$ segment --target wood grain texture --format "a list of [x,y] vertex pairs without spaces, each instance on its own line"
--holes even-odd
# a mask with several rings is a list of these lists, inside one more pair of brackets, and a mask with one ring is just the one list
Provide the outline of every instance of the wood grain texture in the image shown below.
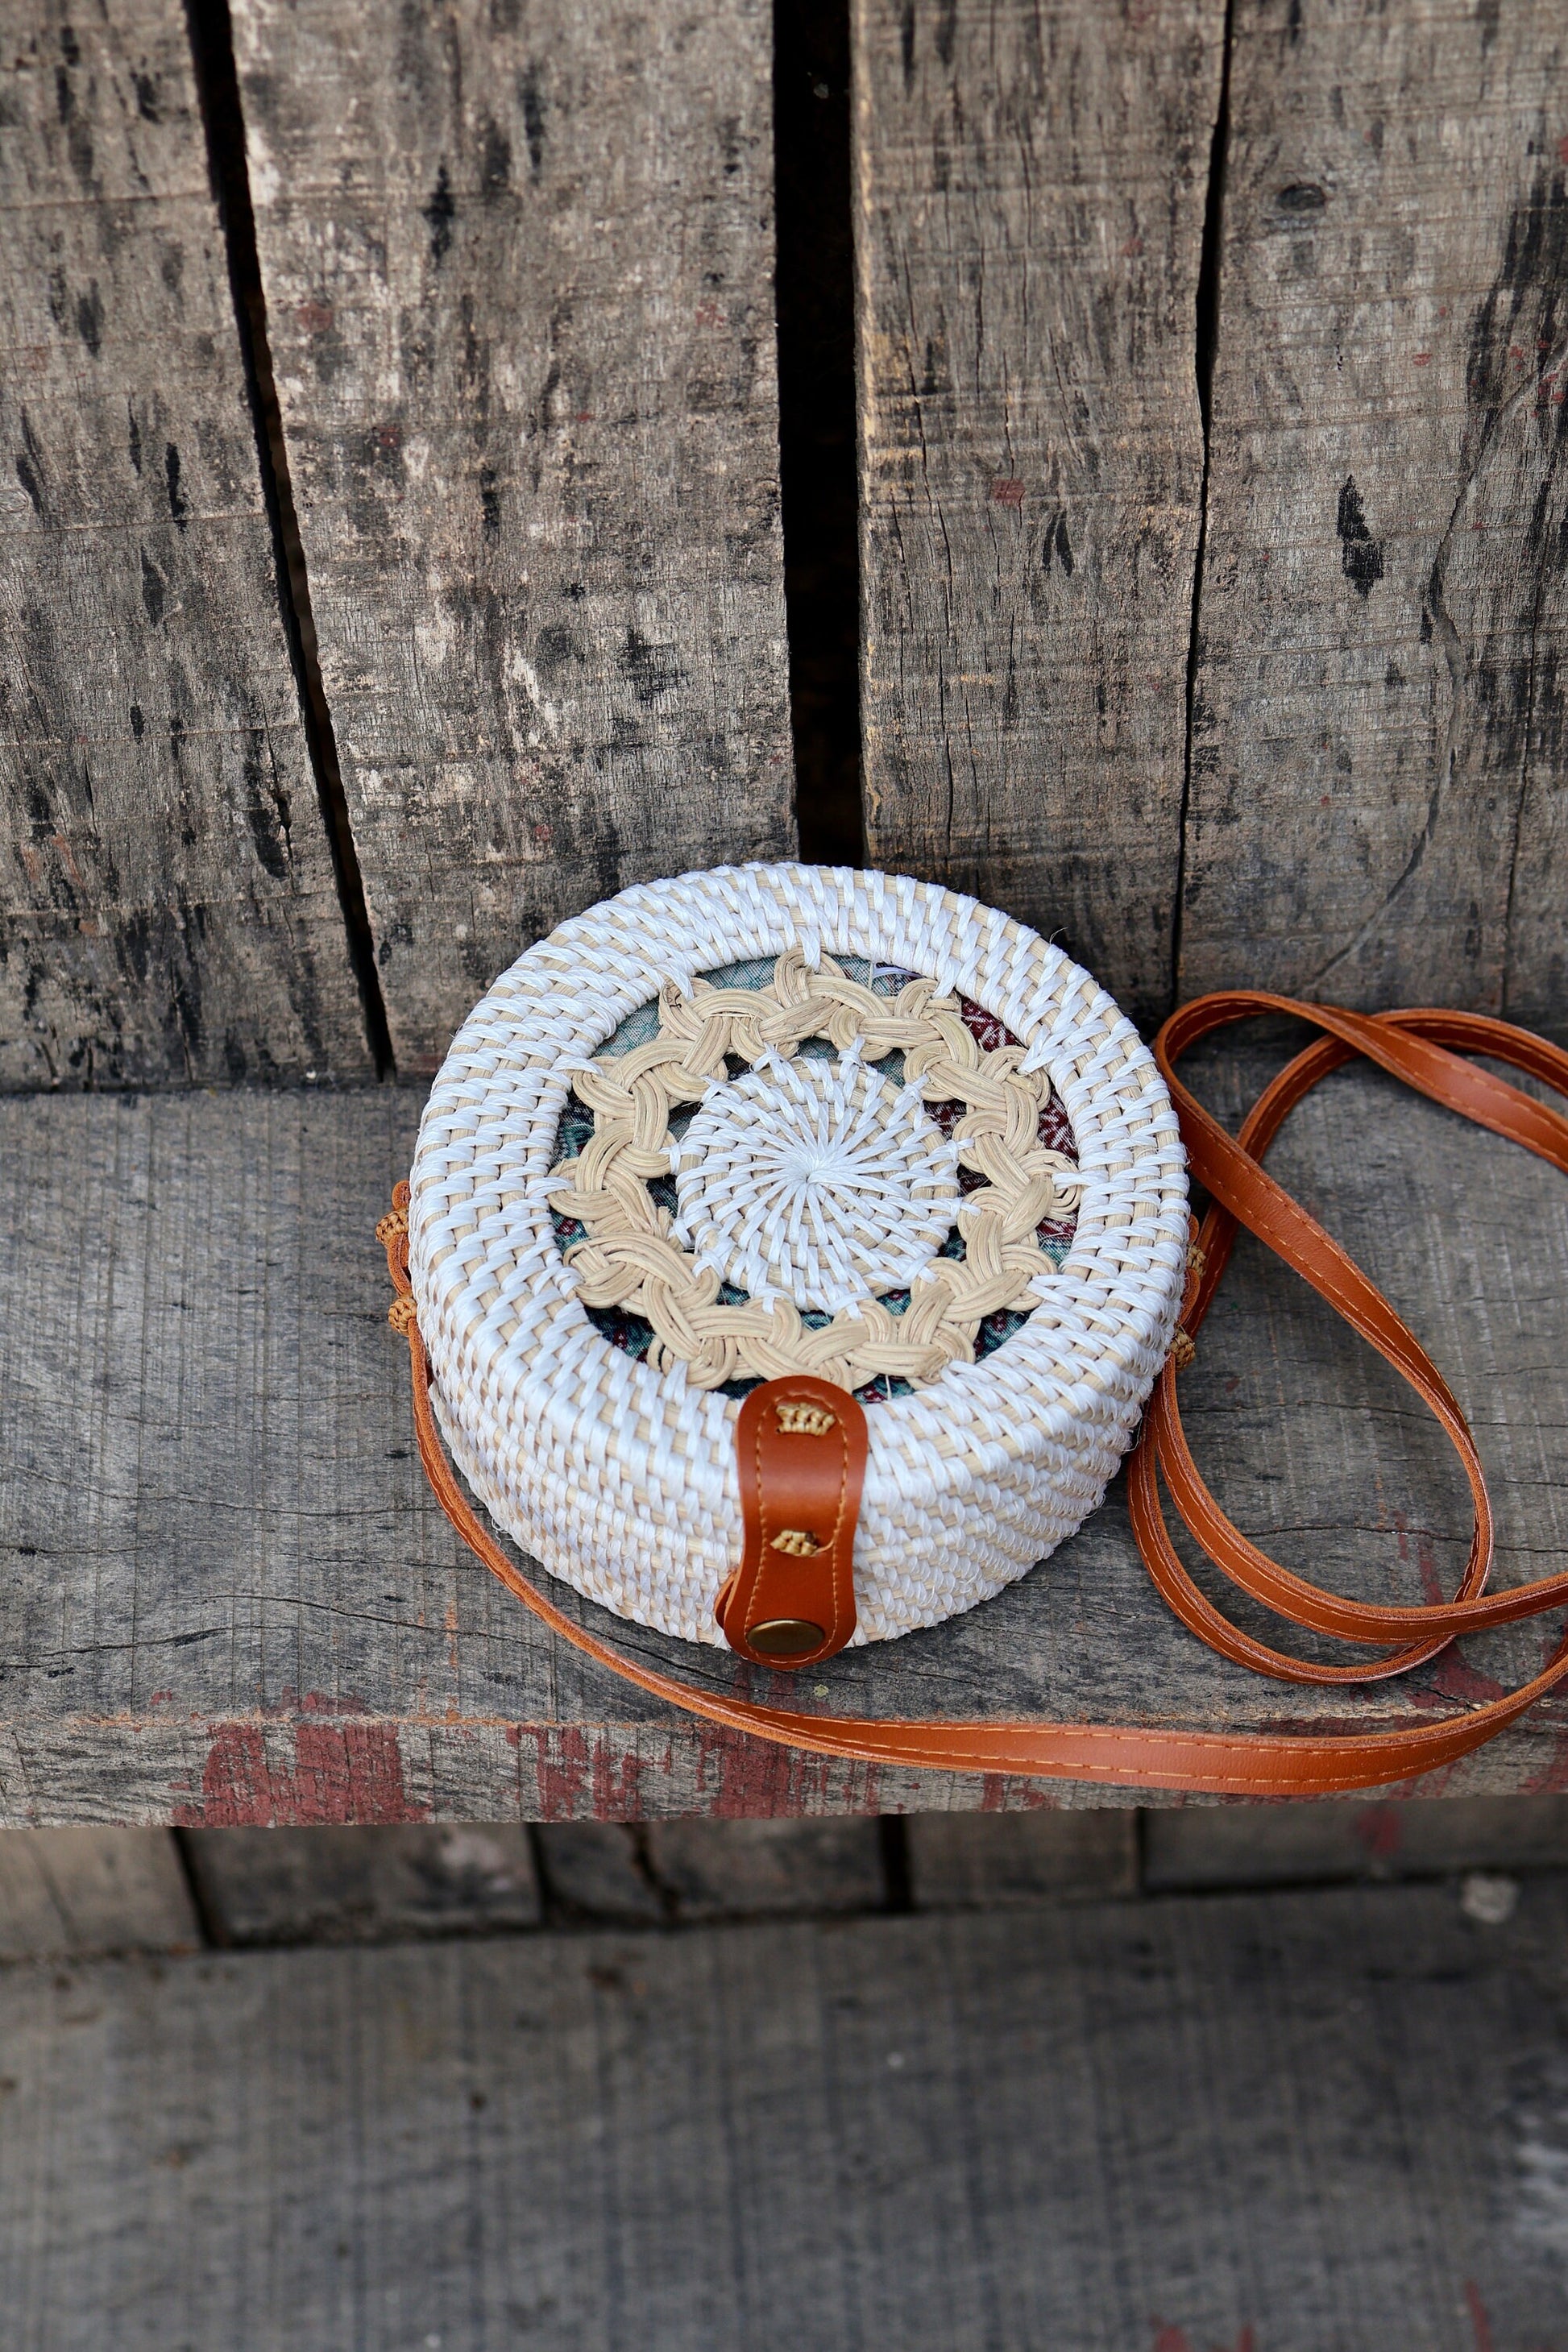
[[1568,344],[1563,16],[1551,0],[1468,11],[1431,0],[1269,0],[1237,12],[1181,985],[1184,994],[1240,982],[1364,1004],[1459,1003],[1561,1030],[1568,1013],[1563,941],[1563,657],[1568,640]]
[[[386,1330],[384,1269],[371,1230],[409,1155],[418,1098],[392,1088],[336,1097],[267,1092],[27,1100],[0,1117],[0,1228],[13,1238],[0,1324],[9,1388],[0,1442],[0,1819],[238,1824],[957,1810],[1105,1801],[1096,1790],[877,1770],[768,1748],[673,1714],[551,1641],[464,1549],[427,1498],[411,1449],[405,1353]],[[1553,1171],[1367,1073],[1341,1072],[1297,1114],[1276,1150],[1280,1175],[1370,1268],[1428,1345],[1470,1412],[1498,1505],[1500,1581],[1549,1572],[1568,1558],[1568,1495],[1561,1475],[1568,1403],[1568,1189]],[[848,1714],[972,1714],[1256,1727],[1415,1720],[1527,1676],[1552,1637],[1542,1621],[1466,1644],[1410,1683],[1347,1696],[1273,1685],[1213,1657],[1163,1611],[1131,1544],[1120,1486],[1069,1545],[1008,1592],[947,1627],[843,1654],[806,1680],[739,1669],[752,1694]],[[1458,1468],[1404,1390],[1286,1271],[1242,1250],[1183,1386],[1194,1450],[1240,1524],[1308,1574],[1371,1598],[1411,1599],[1457,1580],[1467,1528]],[[1559,1697],[1425,1793],[1568,1788],[1568,1708]],[[640,1655],[721,1689],[735,1687],[736,1661],[623,1625],[557,1590],[564,1604]],[[1234,1117],[1247,1072],[1235,1061],[1214,1098]]]
[[1221,0],[1130,0],[1110,8],[1066,0],[856,0],[856,125],[862,398],[863,726],[867,830],[871,860],[969,890],[1060,940],[1139,1018],[1159,1018],[1168,1007],[1185,744],[1185,685],[1203,457],[1194,359],[1196,285],[1225,14]]
[[540,1894],[530,1833],[521,1824],[406,1824],[344,1827],[190,1829],[180,1833],[212,1941],[226,1946],[399,1942],[449,1935],[510,1933],[539,1924]]
[[654,1820],[645,1825],[600,1822],[552,1822],[536,1829],[544,1875],[560,1919],[633,1926],[668,1926],[734,1917],[839,1914],[886,1909],[889,1896],[878,1823],[868,1820],[703,1819]]
[[204,1939],[174,1839],[165,1830],[79,1827],[0,1831],[0,1960],[100,1955],[136,1950],[195,1949]]
[[327,689],[399,1069],[427,1073],[495,973],[556,921],[637,878],[790,849],[794,839],[777,480],[768,15],[763,0],[674,11],[641,1],[584,10],[567,0],[453,0],[424,16],[347,9],[331,0],[241,0],[233,12],[270,339]]
[[[1101,1900],[1139,1892],[1140,1819],[1129,1811],[1049,1810],[996,1815],[921,1813],[910,1818],[907,1828],[910,1888],[915,1908],[994,1908],[1049,1902]],[[1251,1807],[1178,1809],[1172,1819],[1227,1822],[1255,1812]]]
[[1539,1880],[1502,1926],[1467,1919],[1453,1889],[1397,1888],[635,1935],[600,1934],[370,1951],[246,1954],[0,1974],[5,2129],[0,2136],[0,2264],[9,2352],[87,2352],[110,2336],[117,2352],[280,2352],[332,2345],[581,2352],[899,2347],[901,2352],[1521,2352],[1562,2344],[1568,2255],[1568,1895]]
[[644,1832],[651,1873],[668,1895],[673,1917],[685,1922],[801,1914],[843,1914],[884,1909],[889,1895],[877,1823],[865,1820],[717,1822],[697,1818],[652,1822]]
[[1557,1794],[1528,1797],[1458,1799],[1399,1805],[1325,1801],[1258,1807],[1188,1808],[1148,1815],[1143,1824],[1143,1885],[1152,1891],[1442,1875],[1474,1870],[1485,1873],[1568,1869],[1568,1797]]
[[44,0],[10,22],[0,75],[0,1086],[14,1087],[358,1075],[369,1068],[363,1024],[287,646],[233,308],[179,0],[115,0],[89,12]]

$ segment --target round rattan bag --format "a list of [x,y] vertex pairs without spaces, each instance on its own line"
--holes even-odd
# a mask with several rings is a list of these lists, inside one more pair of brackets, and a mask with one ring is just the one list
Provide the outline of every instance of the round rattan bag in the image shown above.
[[[901,877],[778,863],[710,871],[633,887],[559,927],[500,977],[458,1033],[424,1113],[410,1182],[408,1268],[441,1425],[459,1468],[502,1528],[552,1571],[621,1616],[696,1642],[724,1640],[715,1612],[746,1542],[746,1433],[763,1399],[780,1398],[770,1445],[854,1419],[865,1467],[844,1549],[850,1640],[886,1639],[965,1611],[1013,1580],[1075,1529],[1101,1499],[1173,1338],[1188,1240],[1183,1150],[1166,1089],[1131,1024],[1088,974],[1034,932],[963,896]],[[819,1551],[833,1535],[765,1521],[760,1538],[782,1556]]]

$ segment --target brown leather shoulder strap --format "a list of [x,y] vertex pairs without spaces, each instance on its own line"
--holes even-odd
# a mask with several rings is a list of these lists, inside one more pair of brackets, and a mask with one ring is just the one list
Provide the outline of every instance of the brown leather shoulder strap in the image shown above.
[[[1136,1538],[1157,1588],[1186,1625],[1222,1654],[1281,1680],[1363,1683],[1404,1672],[1436,1654],[1458,1635],[1568,1604],[1568,1573],[1487,1596],[1492,1524],[1482,1467],[1458,1403],[1413,1334],[1341,1246],[1265,1171],[1261,1158],[1290,1108],[1328,1073],[1359,1053],[1464,1116],[1568,1170],[1568,1119],[1462,1056],[1477,1053],[1509,1064],[1568,1096],[1568,1055],[1537,1037],[1488,1017],[1422,1008],[1370,1017],[1260,992],[1237,992],[1195,1000],[1167,1021],[1153,1049],[1176,1104],[1191,1166],[1213,1200],[1195,1244],[1178,1343],[1158,1381],[1130,1470],[1130,1498]],[[1454,1601],[1433,1607],[1387,1608],[1352,1602],[1321,1591],[1268,1559],[1221,1511],[1193,1463],[1177,1409],[1176,1371],[1213,1298],[1239,1224],[1277,1251],[1398,1370],[1441,1422],[1465,1466],[1476,1514],[1469,1556]],[[1568,1633],[1542,1673],[1512,1694],[1451,1719],[1342,1736],[1236,1735],[1083,1724],[837,1718],[804,1714],[695,1689],[642,1665],[577,1625],[534,1587],[481,1523],[459,1486],[441,1445],[406,1270],[406,1186],[398,1186],[393,1213],[378,1227],[397,1295],[391,1319],[409,1339],[418,1451],[437,1498],[464,1540],[521,1601],[563,1638],[655,1696],[728,1727],[803,1749],[884,1763],[1252,1796],[1330,1794],[1387,1783],[1450,1764],[1510,1725],[1568,1675]],[[1325,1033],[1274,1079],[1233,1139],[1176,1078],[1180,1055],[1211,1031],[1266,1011],[1293,1013]],[[1171,1543],[1160,1499],[1162,1475],[1179,1513],[1212,1560],[1242,1590],[1289,1621],[1320,1633],[1391,1649],[1371,1664],[1329,1666],[1291,1659],[1234,1628],[1194,1585]],[[749,1563],[752,1580],[737,1630],[768,1624],[749,1527],[746,1560],[720,1600],[727,1624]]]

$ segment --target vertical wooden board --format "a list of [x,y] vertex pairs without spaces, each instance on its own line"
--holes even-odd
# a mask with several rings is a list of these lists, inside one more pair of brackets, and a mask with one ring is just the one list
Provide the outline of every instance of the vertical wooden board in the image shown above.
[[88,12],[47,1],[8,27],[0,69],[0,1085],[19,1087],[364,1073],[367,1052],[330,854],[287,649],[222,237],[211,195],[184,16],[177,0],[117,0]]
[[868,849],[874,861],[971,890],[1059,938],[1140,1017],[1158,1017],[1168,1004],[1184,765],[1186,668],[1204,452],[1195,373],[1195,297],[1223,37],[1223,0],[1124,0],[1121,6],[1011,0],[984,8],[951,0],[856,0],[856,155],[862,395],[863,727]]
[[1182,992],[1241,982],[1368,1005],[1435,1000],[1563,1021],[1563,698],[1568,363],[1565,27],[1555,0],[1460,9],[1436,0],[1265,0],[1237,13],[1183,945]]
[[871,1820],[791,1821],[679,1819],[651,1822],[644,1832],[651,1874],[669,1896],[676,1917],[688,1921],[729,1917],[847,1913],[884,1909],[889,1890],[878,1823]]
[[181,1832],[191,1872],[216,1942],[236,1946],[300,1943],[381,1943],[458,1934],[502,1934],[534,1926],[542,1915],[538,1879],[528,1830],[518,1824],[458,1825],[415,1822],[392,1825],[190,1829]]
[[0,1831],[0,1960],[195,1948],[202,1942],[201,1929],[171,1833],[161,1829],[78,1827]]
[[646,0],[584,9],[563,0],[455,0],[425,15],[344,8],[333,0],[239,0],[235,30],[271,342],[327,686],[399,1069],[428,1071],[476,997],[522,948],[562,918],[636,878],[788,849],[794,843],[777,486],[768,16],[763,0],[712,0],[679,13]]
[[1139,1890],[1139,1817],[1131,1811],[1040,1810],[1022,1812],[910,1816],[907,1827],[910,1889],[915,1908],[1006,1906],[1064,1900],[1099,1900],[1135,1895]]

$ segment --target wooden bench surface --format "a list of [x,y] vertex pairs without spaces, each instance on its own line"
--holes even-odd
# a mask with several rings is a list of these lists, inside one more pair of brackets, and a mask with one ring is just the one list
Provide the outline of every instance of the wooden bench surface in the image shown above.
[[[17,1100],[5,1108],[0,1186],[12,1254],[0,1314],[11,1401],[0,1432],[5,1550],[0,1779],[5,1818],[241,1822],[884,1810],[1136,1801],[1100,1790],[868,1769],[731,1738],[661,1706],[548,1636],[454,1540],[411,1458],[405,1356],[384,1325],[387,1288],[372,1227],[411,1150],[419,1096],[395,1089]],[[1275,1153],[1280,1174],[1375,1275],[1433,1349],[1472,1416],[1500,1507],[1499,1580],[1543,1574],[1568,1551],[1568,1487],[1560,1475],[1568,1398],[1568,1190],[1550,1169],[1413,1098],[1376,1074],[1344,1071],[1298,1113]],[[1216,1660],[1165,1613],[1131,1544],[1120,1486],[1078,1537],[1007,1593],[948,1627],[844,1655],[798,1684],[574,1607],[638,1654],[698,1681],[841,1712],[1015,1716],[1301,1727],[1426,1719],[1530,1675],[1552,1637],[1545,1620],[1467,1644],[1403,1685],[1346,1696],[1268,1683]],[[1240,1524],[1310,1575],[1371,1597],[1415,1599],[1452,1586],[1468,1538],[1462,1483],[1441,1438],[1402,1386],[1283,1270],[1244,1245],[1183,1387],[1194,1447]],[[1559,1699],[1455,1770],[1410,1786],[1430,1794],[1568,1786],[1568,1707]],[[1231,1108],[1259,1069],[1233,1064],[1214,1094]]]
[[360,2343],[466,2352],[645,2345],[658,2352],[898,2345],[906,2352],[1329,2352],[1542,2351],[1562,2344],[1567,1888],[1552,1876],[1524,1885],[1510,1918],[1468,1916],[1450,1885],[658,1931],[513,1937],[379,1950],[240,1952],[0,1971],[7,2087],[0,2174],[11,2352],[112,2341],[126,2352],[219,2343],[229,2352]]
[[[41,0],[17,30],[0,153],[0,514],[7,654],[0,743],[0,1071],[6,1139],[1,1783],[6,1819],[248,1821],[1019,1804],[1026,1790],[812,1763],[679,1723],[534,1634],[424,1501],[370,1228],[409,1154],[421,1083],[493,974],[562,916],[645,876],[863,834],[872,861],[969,888],[1062,940],[1146,1025],[1199,987],[1251,981],[1371,1006],[1426,998],[1568,1026],[1561,908],[1565,440],[1560,9],[1546,0],[1462,16],[1430,0],[960,6],[858,0],[827,121],[853,118],[863,809],[816,809],[793,760],[773,274],[776,118],[765,1],[455,4],[418,22],[324,0],[236,0],[232,12],[114,0],[80,20]],[[1383,1279],[1468,1397],[1497,1484],[1505,1577],[1559,1562],[1564,1213],[1555,1178],[1361,1075],[1302,1114],[1282,1161]],[[1457,1478],[1404,1397],[1274,1271],[1244,1262],[1186,1386],[1196,1437],[1240,1519],[1321,1576],[1406,1595],[1450,1581],[1462,1545]],[[1051,1566],[961,1625],[835,1663],[805,1695],[827,1708],[1318,1724],[1449,1706],[1530,1671],[1547,1635],[1530,1627],[1446,1659],[1415,1690],[1338,1700],[1258,1684],[1201,1654],[1150,1594],[1116,1496]],[[1443,1787],[1550,1788],[1568,1764],[1548,1709]]]

